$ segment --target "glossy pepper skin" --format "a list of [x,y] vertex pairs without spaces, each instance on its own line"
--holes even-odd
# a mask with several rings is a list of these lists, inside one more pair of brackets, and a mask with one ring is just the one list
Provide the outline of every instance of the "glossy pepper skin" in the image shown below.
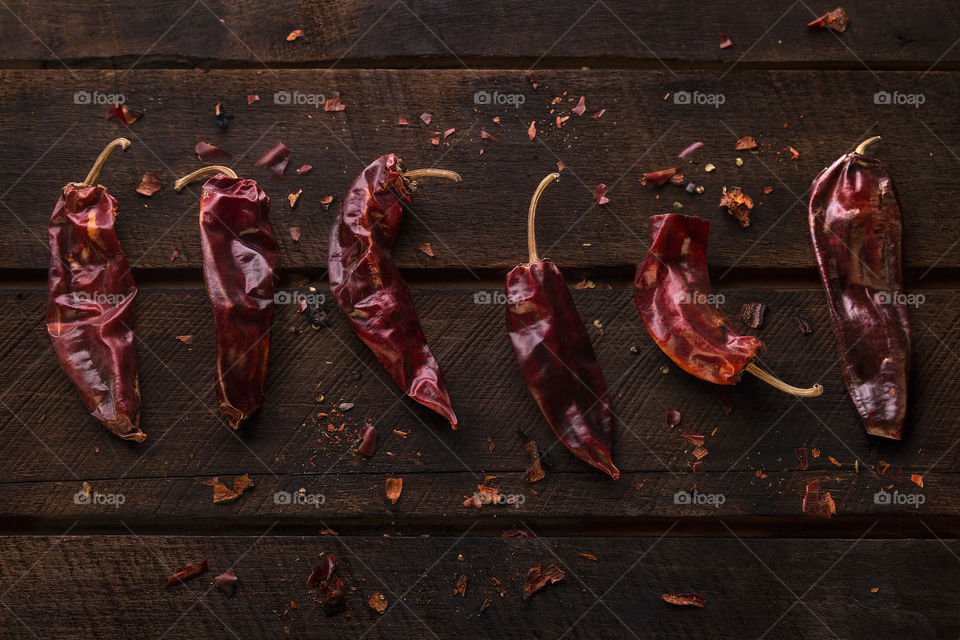
[[275,292],[280,259],[279,246],[268,221],[270,200],[254,181],[219,173],[203,184],[199,219],[204,279],[213,310],[216,332],[216,389],[221,411],[234,429],[262,405],[265,392],[275,300]]
[[560,271],[552,262],[539,261],[514,267],[506,277],[507,304],[506,313],[507,329],[516,360],[530,392],[554,433],[573,454],[617,480],[621,474],[612,461],[615,421],[604,378],[582,320]]
[[391,257],[391,250],[400,232],[404,203],[412,201],[412,193],[395,154],[388,154],[372,162],[353,183],[340,204],[336,220],[331,232],[329,248],[329,276],[332,293],[355,333],[371,350],[394,381],[409,397],[446,418],[455,430],[458,424],[441,370],[426,341],[408,287]]
[[108,430],[123,439],[141,442],[147,437],[138,426],[140,415],[140,398],[135,349],[135,303],[137,288],[113,225],[118,212],[117,202],[103,186],[72,183],[64,186],[49,222],[48,232],[50,252],[47,315],[47,327],[61,367],[74,384],[91,414],[105,425]]
[[866,156],[859,150],[843,156],[819,174],[812,184],[809,207],[809,220],[814,249],[822,281],[826,290],[832,326],[841,360],[841,369],[847,388],[868,434],[900,440],[906,415],[910,349],[910,336],[906,305],[898,297],[903,291],[901,260],[901,212],[891,177],[882,163]]
[[634,296],[637,307],[650,334],[658,345],[677,365],[694,376],[716,384],[731,385],[739,382],[745,367],[765,351],[765,345],[756,337],[740,335],[732,323],[714,302],[706,259],[710,222],[699,217],[676,214],[664,214],[650,217],[650,247],[648,255],[638,268],[634,285]]

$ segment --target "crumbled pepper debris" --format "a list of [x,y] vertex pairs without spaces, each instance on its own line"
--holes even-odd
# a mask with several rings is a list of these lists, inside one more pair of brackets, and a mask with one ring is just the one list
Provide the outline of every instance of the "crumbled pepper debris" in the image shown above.
[[666,412],[666,423],[669,428],[673,428],[680,424],[681,420],[681,412],[674,410],[670,410]]
[[541,463],[541,457],[539,449],[535,441],[529,441],[524,446],[530,457],[531,461],[531,466],[526,469],[527,480],[532,483],[536,482],[545,478],[546,474]]
[[286,196],[289,202],[291,209],[295,207],[304,190],[300,189],[295,193],[291,193]]
[[368,603],[371,608],[382,616],[386,611],[388,607],[388,603],[384,595],[380,592],[376,592],[370,596]]
[[313,167],[311,166],[313,165],[305,164],[296,170],[297,175],[305,175],[311,171]]
[[433,250],[430,242],[425,242],[418,245],[419,252],[420,251],[426,255],[431,257],[435,257],[435,254]]
[[677,172],[677,168],[670,168],[644,173],[641,178],[641,183],[645,185],[649,184],[656,186],[660,186],[671,180]]
[[278,180],[283,178],[288,164],[291,151],[281,141],[275,145],[256,161],[255,166],[262,167],[266,167],[274,176]]
[[500,492],[499,488],[492,487],[478,484],[478,491],[472,496],[468,498],[463,502],[463,506],[471,506],[476,508],[480,508],[485,504],[498,504],[500,501]]
[[836,514],[836,506],[829,492],[820,493],[820,489],[819,480],[813,480],[807,484],[802,506],[804,513],[816,517],[828,519]]
[[809,27],[825,27],[840,33],[845,31],[849,23],[849,16],[842,7],[838,7],[832,11],[826,13],[806,25]]
[[811,334],[813,330],[809,320],[804,314],[798,312],[793,314],[792,318],[799,332],[803,335],[807,335]]
[[432,120],[432,114],[428,113],[429,112],[425,112],[420,115],[420,120],[424,122],[424,124],[429,125],[431,125],[430,124]]
[[578,555],[583,558],[596,562],[599,562],[599,559],[593,554],[588,553],[584,552],[578,552]]
[[238,579],[236,575],[233,571],[228,571],[219,575],[214,578],[214,583],[218,589],[229,597],[231,597],[236,593]]
[[503,538],[517,537],[528,538],[534,538],[538,536],[528,527],[524,526],[518,526],[518,527],[505,531],[502,535]]
[[572,112],[579,116],[582,116],[586,109],[585,102],[585,97],[581,96],[578,103],[575,107],[571,109],[571,113]]
[[295,242],[299,242],[302,234],[302,229],[299,227],[289,227],[289,232],[291,239]]
[[724,49],[732,46],[733,44],[732,40],[724,33],[719,33],[720,41],[720,49]]
[[747,150],[756,148],[757,144],[755,140],[752,136],[744,136],[737,141],[735,145],[735,150]]
[[213,490],[213,502],[216,504],[234,501],[240,497],[245,490],[254,486],[253,480],[249,478],[248,474],[243,475],[234,479],[232,488],[218,482],[216,477],[212,482]]
[[468,577],[463,573],[457,581],[455,588],[454,595],[459,595],[465,599]]
[[706,596],[702,594],[692,593],[664,593],[662,596],[663,601],[669,604],[679,606],[693,606],[703,608],[706,606]]
[[147,171],[143,173],[135,191],[140,194],[148,197],[161,190],[162,188],[162,183],[156,173]]
[[536,128],[536,121],[531,121],[529,127],[527,131],[528,136],[531,141],[535,139],[537,131]]
[[194,150],[199,159],[203,161],[207,161],[226,155],[225,151],[211,144],[201,141],[196,144]]
[[601,206],[610,202],[606,195],[608,188],[606,184],[600,183],[595,187],[594,192],[594,200]]
[[750,226],[750,212],[754,206],[752,199],[744,193],[740,187],[732,187],[728,188],[724,185],[722,196],[719,207],[726,207],[729,214],[735,217],[743,229]]
[[329,112],[340,112],[346,110],[346,105],[342,103],[341,98],[339,97],[335,97],[325,100],[324,111]]
[[593,119],[598,119],[602,117],[606,112],[606,108],[602,108],[602,109],[590,116]]
[[482,140],[487,140],[492,142],[499,143],[500,141],[499,139],[482,129],[480,135]]
[[910,478],[913,483],[922,488],[924,485],[924,479],[922,475],[918,474],[911,474]]
[[131,110],[124,104],[114,102],[109,109],[105,119],[108,120],[115,118],[119,120],[128,126],[132,124],[144,114]]
[[807,453],[807,449],[805,447],[794,449],[802,470],[807,470],[809,466],[809,462]]
[[541,571],[541,564],[538,563],[529,570],[524,587],[523,601],[527,599],[547,585],[558,582],[564,578],[566,574],[554,564],[549,565],[546,570]]
[[299,38],[304,37],[304,31],[301,29],[297,29],[292,31],[286,36],[286,40],[289,42],[295,41]]
[[386,497],[390,500],[392,504],[396,504],[402,492],[403,482],[402,478],[386,478]]

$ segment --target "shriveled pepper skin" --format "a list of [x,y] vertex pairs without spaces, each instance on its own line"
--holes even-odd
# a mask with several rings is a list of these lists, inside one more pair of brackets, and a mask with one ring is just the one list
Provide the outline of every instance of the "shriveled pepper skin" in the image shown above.
[[402,202],[410,202],[413,196],[401,176],[396,156],[389,153],[370,164],[351,186],[340,204],[336,221],[331,232],[329,248],[329,279],[332,293],[355,333],[371,350],[397,385],[411,398],[446,418],[455,430],[458,424],[441,370],[426,341],[408,287],[389,254],[400,232],[403,211]]
[[765,345],[755,337],[741,335],[715,302],[709,277],[706,258],[710,223],[706,219],[678,214],[664,214],[650,217],[650,248],[647,256],[638,268],[634,285],[635,302],[650,334],[658,345],[677,365],[694,376],[716,384],[732,385],[738,383],[746,366],[765,350]]
[[814,181],[810,196],[809,219],[814,249],[822,281],[826,290],[832,325],[840,356],[841,370],[850,395],[868,434],[895,439],[901,439],[907,408],[907,394],[910,353],[910,336],[906,306],[901,298],[903,289],[901,261],[901,213],[891,177],[882,163],[858,153],[848,153],[821,172]]
[[612,461],[615,421],[605,382],[588,335],[562,274],[552,262],[540,261],[518,266],[509,272],[506,278],[507,305],[506,310],[507,329],[517,362],[531,394],[555,434],[571,452],[589,464],[618,479],[621,474]]
[[135,303],[137,289],[114,227],[114,221],[118,211],[116,201],[103,186],[84,186],[74,183],[64,187],[50,220],[48,229],[50,252],[47,316],[47,328],[61,366],[75,385],[90,412],[114,434],[124,439],[140,442],[147,437],[139,428],[140,398],[135,349]]
[[201,246],[204,278],[213,310],[217,343],[216,389],[221,411],[234,429],[262,405],[265,392],[275,300],[276,274],[280,262],[279,245],[268,222],[270,201],[255,181],[218,174],[206,181],[202,189],[200,216]]

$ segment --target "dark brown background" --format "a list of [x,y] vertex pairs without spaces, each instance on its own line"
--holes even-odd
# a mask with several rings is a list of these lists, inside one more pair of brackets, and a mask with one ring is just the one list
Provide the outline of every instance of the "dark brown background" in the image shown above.
[[[834,4],[718,2],[351,2],[176,0],[110,3],[9,1],[0,8],[0,269],[6,280],[0,295],[0,624],[8,638],[352,637],[582,638],[803,638],[952,637],[960,619],[956,589],[960,446],[956,280],[960,265],[956,188],[960,52],[957,8],[949,2],[845,2],[852,24],[843,35],[804,26]],[[200,165],[191,149],[201,139],[229,150],[228,165],[260,181],[274,201],[272,221],[283,246],[284,285],[325,284],[326,240],[334,212],[319,205],[323,195],[339,196],[367,162],[394,151],[411,166],[442,166],[462,173],[463,183],[423,182],[394,255],[411,282],[426,334],[443,368],[462,427],[456,433],[398,392],[335,310],[332,328],[314,332],[289,305],[277,313],[267,402],[238,434],[217,416],[213,387],[214,334],[200,271],[196,227],[197,187],[175,195],[172,180]],[[843,386],[807,232],[805,194],[815,173],[870,134],[885,137],[872,150],[892,171],[903,207],[906,288],[924,299],[911,313],[914,362],[908,432],[899,444],[865,436]],[[119,233],[138,281],[138,352],[146,442],[138,446],[111,438],[87,413],[57,364],[45,329],[46,225],[61,185],[82,178],[102,145],[120,134],[135,144],[110,160],[100,179],[120,201]],[[541,200],[537,232],[541,254],[556,260],[572,285],[584,278],[612,286],[573,293],[608,381],[619,420],[615,459],[624,476],[615,483],[572,457],[552,436],[524,387],[506,340],[502,304],[475,304],[478,292],[501,293],[505,271],[526,258],[525,210],[533,188],[560,160],[567,169]],[[818,399],[796,400],[749,379],[727,392],[734,412],[721,408],[723,390],[684,375],[651,343],[629,291],[635,265],[645,255],[647,216],[677,209],[713,220],[709,257],[714,284],[732,317],[746,301],[768,303],[763,364],[789,382],[827,387]],[[350,591],[348,612],[328,620],[304,583],[319,553],[334,551]],[[144,116],[129,128],[104,118],[108,106],[76,103],[75,92],[119,93]],[[751,228],[743,230],[716,205],[723,185],[743,187],[758,203]],[[701,195],[640,185],[641,173],[674,165],[707,190]],[[682,411],[682,428],[707,435],[707,474],[693,476],[691,447],[664,423],[669,409]],[[213,506],[206,480],[249,473],[257,486],[235,503]],[[839,514],[828,522],[801,514],[804,486],[815,478],[835,498]],[[567,578],[521,603],[523,578],[534,563],[558,564]],[[519,429],[549,450],[553,465],[544,481],[530,485]],[[252,163],[280,139],[294,151],[285,181],[276,182]],[[341,97],[345,112],[274,103],[278,90]],[[519,506],[462,507],[479,482],[525,498]],[[160,589],[171,569],[206,557],[212,573],[170,592]],[[352,448],[355,431],[369,417],[381,434],[377,455],[365,460]],[[671,607],[661,601],[664,592],[703,592],[709,603],[703,610]],[[691,489],[725,497],[720,508],[677,505],[673,494]],[[121,507],[75,504],[84,480],[101,494],[124,495]],[[233,600],[209,588],[211,577],[232,568],[241,580]],[[521,107],[474,104],[477,90],[524,96]],[[132,191],[144,170],[160,174],[165,190],[147,199]],[[876,505],[880,488],[924,498],[920,507]],[[720,108],[674,103],[678,91],[724,95]],[[275,493],[323,494],[322,507],[276,504]],[[877,91],[923,96],[918,107],[875,103]],[[387,477],[403,477],[405,490],[395,506],[383,495]],[[501,539],[502,532],[522,524],[541,534],[537,539]],[[234,118],[228,133],[217,129],[213,113],[218,100]],[[379,590],[392,606],[381,618],[365,602]],[[875,473],[879,461],[903,466],[903,481]],[[794,452],[799,446],[823,452],[803,471]],[[597,208],[591,194],[600,181],[609,185],[610,205]],[[791,317],[800,311],[811,320],[813,335],[800,336]],[[743,134],[758,139],[758,153],[733,149]],[[686,162],[675,154],[698,139],[706,145]],[[465,598],[453,594],[459,576],[469,577]],[[302,188],[300,203],[291,211],[285,196]],[[330,410],[343,401],[357,406],[340,417]],[[457,131],[435,146],[430,139],[451,127]],[[582,94],[587,115],[569,114]],[[735,45],[719,49],[721,32]],[[434,258],[417,250],[430,241]]]

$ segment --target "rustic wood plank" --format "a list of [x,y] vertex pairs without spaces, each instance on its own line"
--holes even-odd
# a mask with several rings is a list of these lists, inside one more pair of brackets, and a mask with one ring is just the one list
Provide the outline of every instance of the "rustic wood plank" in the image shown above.
[[[74,505],[71,498],[85,480],[102,493],[130,489],[129,517],[218,517],[221,512],[259,518],[311,519],[314,510],[288,509],[272,500],[275,491],[323,493],[328,517],[435,517],[439,514],[473,515],[462,503],[482,482],[528,498],[515,513],[542,516],[653,516],[686,511],[671,504],[678,489],[726,494],[725,512],[740,515],[799,515],[804,483],[819,477],[845,515],[893,513],[872,499],[881,486],[928,496],[918,510],[908,503],[893,511],[918,515],[956,515],[960,501],[952,474],[960,462],[955,425],[960,411],[960,383],[953,373],[960,348],[954,291],[926,290],[924,303],[912,311],[914,346],[911,409],[903,443],[868,437],[861,428],[840,379],[820,290],[723,289],[727,311],[735,317],[744,301],[765,301],[770,307],[760,334],[769,347],[762,362],[781,378],[803,385],[820,380],[827,389],[823,397],[801,402],[750,379],[727,391],[734,408],[728,416],[720,404],[724,390],[681,373],[650,341],[627,289],[574,291],[609,384],[619,422],[615,459],[625,478],[616,484],[582,464],[555,442],[524,387],[507,343],[500,304],[475,304],[473,290],[414,290],[426,334],[445,372],[462,428],[454,432],[396,392],[335,310],[333,327],[314,332],[291,305],[279,306],[266,404],[237,435],[216,416],[212,381],[213,333],[205,296],[199,289],[144,289],[138,301],[139,368],[144,404],[142,427],[150,438],[140,447],[112,438],[88,415],[56,362],[43,326],[44,292],[33,290],[0,294],[0,449],[0,504],[5,516],[102,519],[103,511]],[[262,488],[235,505],[213,507],[202,480],[251,473]],[[554,464],[546,481],[530,486],[522,476],[529,461],[516,430],[520,429],[549,450]],[[678,435],[681,428],[706,435],[708,474],[692,475],[692,447]],[[357,431],[368,417],[381,435],[377,454],[368,461],[353,450]],[[384,500],[384,478],[398,475],[409,478],[404,496],[394,508]],[[881,460],[903,467],[903,481],[877,477],[872,470]],[[817,448],[822,452],[802,474],[795,448]],[[791,316],[803,312],[816,330],[810,336],[799,335]],[[681,410],[680,430],[666,428],[665,410]],[[910,481],[911,474],[926,474],[922,491]],[[174,338],[184,333],[195,336],[189,347]],[[340,413],[340,402],[355,402],[355,408]],[[496,517],[501,511],[481,509],[478,515]],[[717,514],[700,508],[695,515]]]
[[[0,557],[5,593],[0,614],[7,638],[96,638],[163,637],[167,638],[304,637],[323,636],[385,638],[448,637],[447,629],[469,629],[472,637],[499,638],[535,637],[614,638],[688,638],[801,637],[810,639],[900,637],[923,639],[948,637],[960,622],[957,590],[941,588],[956,577],[957,540],[800,540],[547,538],[536,539],[299,537],[265,536],[184,537],[127,535],[123,536],[3,537]],[[316,563],[316,553],[336,553],[337,575],[349,586],[347,612],[328,619],[305,582]],[[522,585],[529,567],[556,563],[567,577],[522,602]],[[207,558],[211,572],[170,590],[160,589],[173,568]],[[661,593],[700,592],[708,599],[703,610],[665,605]],[[230,568],[239,578],[237,594],[230,599],[211,586],[212,577]],[[385,596],[390,608],[381,618],[366,603],[377,591]],[[454,595],[456,581],[467,576],[465,596]]]
[[[0,159],[1,211],[6,224],[0,243],[0,269],[45,269],[48,261],[44,229],[60,188],[66,181],[80,179],[105,141],[123,133],[135,142],[127,156],[112,159],[101,178],[120,199],[119,234],[134,268],[181,269],[199,267],[195,187],[181,195],[172,192],[172,179],[200,165],[191,149],[203,139],[235,154],[226,160],[243,174],[260,179],[274,203],[273,222],[283,245],[283,267],[323,274],[332,211],[323,211],[318,201],[327,194],[339,197],[367,162],[391,150],[412,165],[440,164],[463,173],[463,184],[423,183],[395,252],[399,265],[441,273],[451,269],[508,269],[525,259],[525,210],[533,187],[562,160],[565,177],[544,196],[537,219],[541,252],[567,267],[632,267],[645,254],[647,217],[674,208],[714,219],[709,260],[722,274],[728,268],[792,268],[814,273],[803,196],[816,173],[867,134],[883,134],[886,143],[874,147],[895,178],[905,213],[905,263],[911,275],[923,276],[929,267],[960,267],[960,238],[951,194],[958,161],[953,150],[960,142],[953,106],[960,98],[956,73],[881,73],[879,82],[866,72],[734,72],[723,78],[713,72],[670,73],[649,71],[549,71],[536,92],[520,71],[281,71],[275,75],[250,71],[136,71],[125,75],[120,72],[0,72],[0,132],[18,148]],[[106,105],[75,105],[74,92],[122,93],[131,107],[147,111],[130,129],[105,119]],[[716,206],[723,185],[740,185],[760,203],[747,231]],[[675,166],[708,189],[704,195],[689,194],[679,187],[647,188],[637,181],[643,171]],[[313,107],[273,104],[276,91],[341,94],[347,111],[332,114]],[[279,139],[294,149],[287,179],[277,184],[252,163]],[[927,101],[919,108],[873,104],[876,90],[921,92]],[[721,92],[727,101],[719,108],[674,104],[677,91]],[[480,90],[522,94],[526,100],[522,107],[474,105],[474,93]],[[159,173],[167,187],[149,200],[132,192],[143,171]],[[218,130],[212,113],[218,100],[236,117],[228,133]],[[556,128],[555,116],[568,113],[580,95],[586,96],[588,112]],[[763,150],[757,154],[734,150],[735,140],[746,133],[755,137]],[[688,164],[675,155],[695,139],[708,145]],[[600,182],[610,185],[610,205],[597,208],[592,189]],[[297,209],[290,210],[285,195],[304,188]],[[449,127],[457,131],[436,147],[429,141]],[[424,241],[433,243],[434,259],[416,249]],[[315,168],[304,177],[293,170],[306,162]],[[500,144],[481,140],[482,129],[502,140]],[[535,119],[538,137],[531,142],[526,128]],[[291,241],[289,227],[301,227],[301,241]],[[433,115],[429,128],[417,117],[425,110]],[[248,107],[246,95],[259,94],[262,100]],[[598,120],[587,116],[603,107],[608,111]],[[397,126],[398,115],[408,118],[412,126]],[[798,160],[790,159],[789,145],[800,151]],[[549,105],[553,98],[566,94],[560,105]],[[719,168],[705,174],[707,162]]]
[[[484,66],[515,58],[527,65],[629,63],[680,65],[687,63],[744,64],[827,63],[883,65],[924,62],[920,67],[959,61],[960,53],[955,47],[958,13],[949,2],[927,2],[921,11],[905,0],[895,0],[878,5],[867,0],[844,1],[851,20],[850,28],[840,37],[804,26],[813,18],[832,7],[794,3],[747,3],[737,0],[723,0],[706,4],[692,0],[667,3],[608,0],[601,2],[459,2],[449,5],[421,0],[400,2],[360,0],[332,4],[287,0],[266,4],[250,0],[163,1],[144,5],[126,1],[103,6],[75,0],[58,0],[39,4],[23,0],[10,0],[0,31],[0,60],[74,66],[195,65],[361,64],[371,66],[438,64]],[[287,43],[286,36],[297,27],[306,33],[303,38]],[[720,50],[720,33],[730,35],[735,46]]]

